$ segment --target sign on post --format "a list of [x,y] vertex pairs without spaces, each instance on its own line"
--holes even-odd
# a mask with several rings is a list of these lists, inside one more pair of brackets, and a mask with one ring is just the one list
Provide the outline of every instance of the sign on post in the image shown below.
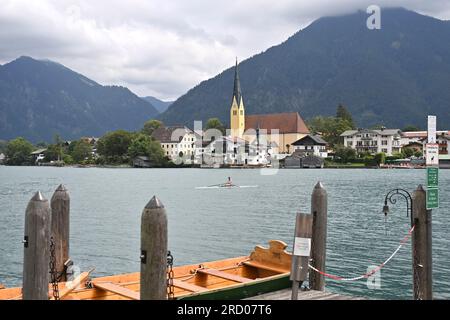
[[435,209],[439,208],[439,192],[438,188],[428,188],[426,193],[427,197],[426,201],[427,209],[428,210]]
[[436,116],[432,116],[428,115],[428,142],[425,147],[426,156],[427,176],[426,206],[428,210],[435,209],[439,207],[439,144],[437,144],[436,133]]
[[312,229],[313,217],[311,214],[298,213],[296,219],[295,235],[294,240],[292,262],[290,279],[293,283],[292,300],[297,300],[299,287],[306,278],[308,271],[308,267],[311,248]]
[[427,187],[430,188],[438,188],[439,182],[439,169],[436,167],[428,167],[427,170]]
[[426,145],[426,165],[429,166],[439,166],[439,145],[435,143],[429,143],[427,144]]

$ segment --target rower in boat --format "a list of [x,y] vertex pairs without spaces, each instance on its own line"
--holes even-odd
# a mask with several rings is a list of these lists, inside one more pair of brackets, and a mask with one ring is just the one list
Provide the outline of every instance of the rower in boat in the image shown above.
[[226,187],[230,187],[234,186],[232,183],[231,177],[228,177],[228,181],[223,185]]

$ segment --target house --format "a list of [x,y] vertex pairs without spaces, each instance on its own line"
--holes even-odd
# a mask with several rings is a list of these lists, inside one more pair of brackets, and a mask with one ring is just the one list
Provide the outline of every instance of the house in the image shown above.
[[44,160],[45,158],[45,152],[48,150],[46,149],[40,149],[33,151],[31,154],[32,159],[33,163],[38,164]]
[[344,140],[344,146],[355,149],[357,153],[363,153],[367,152],[371,154],[381,153],[382,152],[391,157],[395,153],[401,152],[401,129],[388,129],[382,128],[378,130],[364,129],[346,131],[340,135]]
[[6,156],[2,153],[0,153],[0,165],[3,165],[4,164],[6,160]]
[[237,137],[243,139],[250,143],[254,143],[258,139],[260,145],[268,146],[266,145],[278,146],[277,150],[271,149],[277,153],[293,153],[292,144],[293,143],[310,133],[304,121],[297,112],[265,114],[246,115],[244,101],[241,89],[237,61],[236,61],[233,93],[230,111],[230,136]]
[[194,162],[196,151],[196,143],[199,137],[194,131],[185,126],[170,126],[166,127],[161,127],[157,129],[152,133],[152,137],[161,144],[161,146],[167,158],[170,160],[178,162],[183,162],[187,164]]
[[290,168],[323,168],[324,164],[324,159],[311,153],[306,152],[302,150],[296,150],[292,155],[288,156],[284,159],[284,167],[289,169]]
[[411,142],[407,144],[402,146],[403,151],[404,150],[406,149],[410,149],[414,151],[414,153],[419,152],[423,152],[423,143],[419,142]]
[[306,135],[306,136],[296,141],[292,145],[293,147],[293,151],[302,151],[308,155],[312,154],[313,155],[323,158],[327,158],[328,156],[327,146],[327,142],[317,135]]
[[222,136],[210,142],[204,141],[203,150],[201,157],[198,162],[204,165],[216,167],[224,165],[227,166],[266,166],[269,162],[269,156],[266,152],[267,148],[261,148],[256,144],[252,144],[241,138],[228,136]]

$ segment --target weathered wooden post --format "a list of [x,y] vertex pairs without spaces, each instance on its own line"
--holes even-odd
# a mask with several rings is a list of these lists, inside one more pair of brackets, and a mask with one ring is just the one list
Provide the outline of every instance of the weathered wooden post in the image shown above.
[[413,220],[415,227],[412,237],[413,269],[413,276],[414,300],[432,300],[432,210],[427,210],[426,199],[426,192],[421,184],[413,193],[412,208],[413,206]]
[[61,275],[60,281],[66,281],[67,279],[65,272],[65,264],[69,258],[70,214],[70,198],[67,189],[61,184],[54,193],[51,200],[51,210],[52,214],[51,219],[51,237],[52,235],[55,251],[55,268],[57,273]]
[[299,288],[307,276],[308,270],[308,265],[310,256],[311,246],[312,224],[313,220],[312,215],[308,214],[298,213],[296,219],[295,235],[294,242],[292,260],[290,280],[293,281],[292,292],[292,300],[297,300]]
[[49,203],[40,192],[37,192],[29,202],[27,207],[25,216],[24,249],[23,278],[23,300],[48,300],[49,280],[49,248],[51,221],[51,213]]
[[143,210],[141,221],[141,257],[140,290],[140,300],[163,300],[167,299],[167,264],[168,242],[168,225],[166,212],[164,206],[158,198],[154,196]]
[[[313,218],[312,231],[311,258],[311,264],[317,269],[325,272],[326,264],[326,250],[327,228],[327,193],[321,182],[318,182],[314,188],[311,200],[311,210]],[[325,280],[324,276],[316,272],[309,272],[309,285],[312,290],[325,291]]]

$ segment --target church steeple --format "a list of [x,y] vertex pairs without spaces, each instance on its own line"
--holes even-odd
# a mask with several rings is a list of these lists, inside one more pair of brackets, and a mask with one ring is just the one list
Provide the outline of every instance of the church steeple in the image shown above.
[[243,99],[241,89],[239,75],[237,57],[236,59],[234,85],[232,101],[230,112],[230,124],[231,132],[232,136],[242,138],[245,128],[245,111]]
[[241,102],[242,96],[240,83],[238,65],[238,61],[236,57],[235,73],[234,80],[233,99],[235,98],[238,105],[239,107],[241,104]]

